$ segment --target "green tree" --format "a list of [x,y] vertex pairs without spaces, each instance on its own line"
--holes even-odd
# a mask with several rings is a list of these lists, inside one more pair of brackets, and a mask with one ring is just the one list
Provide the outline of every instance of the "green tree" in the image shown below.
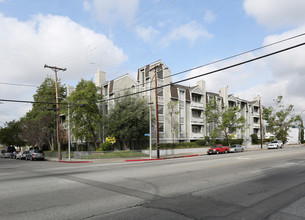
[[172,100],[167,104],[168,112],[170,113],[168,113],[170,117],[169,116],[170,128],[172,137],[172,141],[174,144],[175,137],[178,133],[179,124],[176,119],[172,116],[180,114],[179,113],[179,111],[177,109],[178,102],[176,101],[172,101]]
[[72,134],[76,139],[82,142],[93,142],[97,150],[98,147],[98,138],[99,126],[101,122],[102,117],[97,104],[101,99],[101,97],[98,93],[98,89],[92,81],[87,81],[82,79],[76,87],[75,91],[72,92],[70,97],[67,98],[70,103],[70,123]]
[[274,134],[278,141],[282,139],[283,143],[287,142],[289,129],[293,122],[297,120],[296,116],[292,113],[294,109],[294,105],[290,105],[286,108],[282,103],[283,96],[279,96],[273,101],[275,102],[274,106],[270,106],[266,108],[264,108],[263,112],[263,116],[262,118],[267,122],[267,126],[266,127],[268,132]]
[[25,144],[21,137],[21,131],[22,133],[21,125],[20,121],[18,121],[12,120],[14,121],[7,122],[5,127],[0,129],[0,143],[4,145],[11,146],[24,146]]
[[106,127],[107,131],[110,136],[115,136],[117,140],[119,140],[123,143],[124,149],[130,149],[130,141],[137,141],[144,140],[144,134],[149,132],[149,109],[148,104],[146,99],[135,97],[128,96],[120,99],[115,102],[115,106],[108,115],[106,121]]
[[239,114],[240,110],[238,106],[227,108],[225,108],[221,111],[220,107],[217,104],[215,100],[210,100],[210,101],[207,105],[206,112],[205,112],[207,120],[208,123],[212,123],[214,124],[214,128],[212,132],[212,135],[216,136],[217,135],[223,135],[224,137],[227,141],[230,146],[230,140],[233,134],[235,134],[238,129],[240,130],[244,129],[245,125],[245,118],[242,116],[238,117],[238,112]]
[[[33,96],[34,102],[31,110],[26,114],[25,118],[22,123],[23,125],[23,129],[27,129],[21,133],[23,133],[23,137],[25,137],[29,140],[34,138],[27,133],[30,133],[29,127],[44,126],[39,129],[35,130],[40,133],[35,134],[37,135],[36,141],[30,141],[32,144],[36,142],[36,144],[40,145],[45,144],[49,145],[52,151],[54,150],[54,145],[56,137],[56,120],[55,113],[56,109],[55,105],[56,101],[55,88],[55,82],[51,77],[46,77],[44,81],[38,88]],[[66,97],[66,90],[59,80],[58,85],[58,98],[60,104]],[[38,140],[39,137],[44,139]]]

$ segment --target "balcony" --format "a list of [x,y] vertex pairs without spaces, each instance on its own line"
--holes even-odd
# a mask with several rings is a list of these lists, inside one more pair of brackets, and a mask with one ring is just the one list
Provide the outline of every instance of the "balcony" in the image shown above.
[[191,119],[191,123],[196,124],[204,124],[204,119],[202,118],[192,117]]
[[204,138],[202,133],[193,133],[192,131],[191,135],[191,139],[195,139]]
[[191,108],[202,109],[204,109],[204,104],[199,102],[191,102]]
[[258,118],[260,118],[260,116],[259,112],[254,112],[252,113],[253,117]]
[[258,123],[253,123],[253,127],[255,130],[255,128],[259,129],[260,128],[260,124]]

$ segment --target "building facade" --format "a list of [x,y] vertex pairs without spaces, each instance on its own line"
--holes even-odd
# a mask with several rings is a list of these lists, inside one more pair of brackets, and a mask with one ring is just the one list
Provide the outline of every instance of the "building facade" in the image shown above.
[[246,120],[246,126],[244,130],[240,130],[236,132],[235,138],[241,138],[245,140],[250,140],[250,135],[256,133],[259,137],[260,122],[259,101],[259,97],[249,101],[241,99],[233,95],[228,95],[228,88],[224,87],[220,89],[219,93],[206,92],[206,82],[203,80],[199,80],[196,86],[189,87],[172,83],[171,72],[169,68],[160,60],[138,69],[136,81],[130,75],[126,74],[116,79],[110,81],[106,81],[106,73],[101,71],[96,72],[96,85],[101,87],[101,93],[106,101],[102,104],[101,109],[105,115],[113,108],[115,102],[112,98],[118,97],[124,94],[124,91],[128,90],[146,99],[150,104],[154,117],[152,124],[152,133],[151,135],[153,142],[156,142],[157,134],[157,120],[159,128],[159,143],[176,142],[187,142],[199,140],[203,140],[207,136],[209,136],[215,125],[206,123],[206,120],[204,111],[209,100],[214,99],[221,111],[228,107],[238,106],[240,110],[239,116],[244,116]]

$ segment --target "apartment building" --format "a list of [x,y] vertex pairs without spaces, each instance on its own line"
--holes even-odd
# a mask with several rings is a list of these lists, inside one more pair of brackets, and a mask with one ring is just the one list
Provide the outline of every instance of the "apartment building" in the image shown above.
[[[136,81],[128,73],[116,79],[110,81],[106,81],[106,73],[101,71],[96,72],[96,85],[101,87],[101,93],[106,100],[122,95],[124,90],[128,89],[132,92],[142,92],[138,95],[146,98],[151,107],[155,119],[158,117],[159,133],[159,139],[160,143],[173,142],[189,142],[204,139],[214,129],[213,124],[207,124],[204,113],[206,106],[210,99],[215,99],[221,111],[226,107],[230,107],[237,106],[241,109],[240,114],[246,118],[246,130],[236,132],[236,138],[250,139],[250,134],[257,133],[259,136],[259,98],[256,98],[252,101],[243,100],[233,95],[228,95],[228,88],[224,87],[220,89],[219,93],[206,92],[206,82],[203,80],[199,80],[196,86],[189,87],[172,83],[171,72],[169,68],[160,60],[138,69]],[[114,99],[103,103],[101,108],[106,115],[114,105]],[[156,142],[156,120],[152,122],[152,135],[153,142]],[[157,92],[153,89],[157,87]]]

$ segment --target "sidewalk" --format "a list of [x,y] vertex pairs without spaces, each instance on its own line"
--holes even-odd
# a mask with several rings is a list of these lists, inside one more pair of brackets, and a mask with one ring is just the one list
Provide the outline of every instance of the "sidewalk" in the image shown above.
[[77,159],[71,158],[71,161],[67,160],[69,159],[64,158],[60,161],[58,161],[58,158],[50,157],[46,157],[45,160],[48,161],[64,163],[119,163],[128,162],[147,161],[163,160],[167,159],[184,158],[191,157],[200,156],[200,154],[191,154],[193,155],[187,154],[181,154],[177,155],[170,155],[165,157],[163,156],[159,158],[146,158],[148,157],[142,158],[113,158],[93,159]]

